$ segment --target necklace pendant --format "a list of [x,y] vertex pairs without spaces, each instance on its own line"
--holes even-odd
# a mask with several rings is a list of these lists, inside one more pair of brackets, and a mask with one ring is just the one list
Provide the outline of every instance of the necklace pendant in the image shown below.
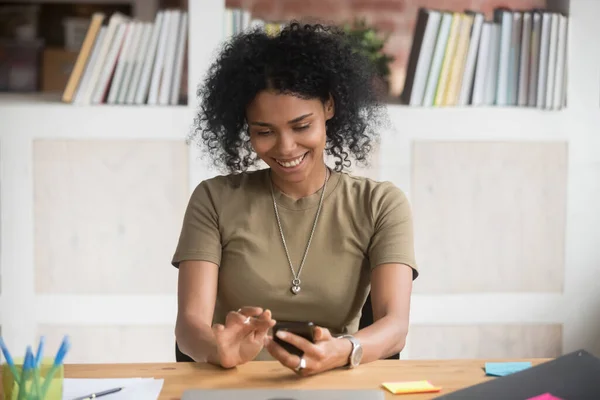
[[292,264],[284,235],[275,197],[272,180],[270,181],[271,193],[275,215],[280,234],[291,272],[295,276],[291,283],[290,290],[293,295],[297,295],[301,290],[301,282],[299,278],[303,268],[306,258],[313,236],[322,207],[330,174],[329,168],[326,168],[325,182],[322,188],[318,207],[310,234],[308,240],[302,260],[297,273],[294,270],[293,264]]
[[290,289],[293,294],[296,295],[300,292],[301,288],[300,287],[301,282],[300,279],[296,278],[292,280],[292,285]]

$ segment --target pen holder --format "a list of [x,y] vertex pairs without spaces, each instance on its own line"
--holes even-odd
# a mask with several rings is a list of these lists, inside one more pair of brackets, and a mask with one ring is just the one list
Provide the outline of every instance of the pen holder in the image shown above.
[[[21,383],[15,381],[12,373],[6,364],[2,364],[2,380],[4,391],[4,400],[61,400],[63,391],[64,369],[63,364],[57,369],[50,383],[45,397],[42,397],[35,388],[42,387],[51,368],[54,360],[50,358],[43,358],[40,367],[29,371],[28,378],[24,384],[25,391],[19,398],[19,392],[23,389]],[[14,361],[19,376],[22,376],[23,358],[15,358]]]

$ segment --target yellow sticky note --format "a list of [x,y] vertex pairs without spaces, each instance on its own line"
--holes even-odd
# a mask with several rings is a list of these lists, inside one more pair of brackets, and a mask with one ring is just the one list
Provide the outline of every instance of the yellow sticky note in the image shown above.
[[389,391],[394,394],[424,393],[441,391],[441,387],[437,387],[425,380],[420,381],[400,382],[388,382],[381,384]]

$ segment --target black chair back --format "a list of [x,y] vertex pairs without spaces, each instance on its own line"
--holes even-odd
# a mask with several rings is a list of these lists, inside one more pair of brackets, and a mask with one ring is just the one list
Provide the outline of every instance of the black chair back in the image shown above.
[[178,346],[177,342],[175,342],[175,347],[176,361],[179,362],[193,362],[194,360],[190,357],[182,352],[180,350]]

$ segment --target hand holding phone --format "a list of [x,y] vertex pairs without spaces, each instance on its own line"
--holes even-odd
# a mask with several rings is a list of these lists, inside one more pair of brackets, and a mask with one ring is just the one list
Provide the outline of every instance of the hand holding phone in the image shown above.
[[303,355],[303,351],[289,343],[278,338],[276,335],[279,330],[290,332],[307,340],[314,344],[314,331],[315,325],[311,322],[282,321],[278,321],[273,328],[273,341],[290,353],[300,357]]

